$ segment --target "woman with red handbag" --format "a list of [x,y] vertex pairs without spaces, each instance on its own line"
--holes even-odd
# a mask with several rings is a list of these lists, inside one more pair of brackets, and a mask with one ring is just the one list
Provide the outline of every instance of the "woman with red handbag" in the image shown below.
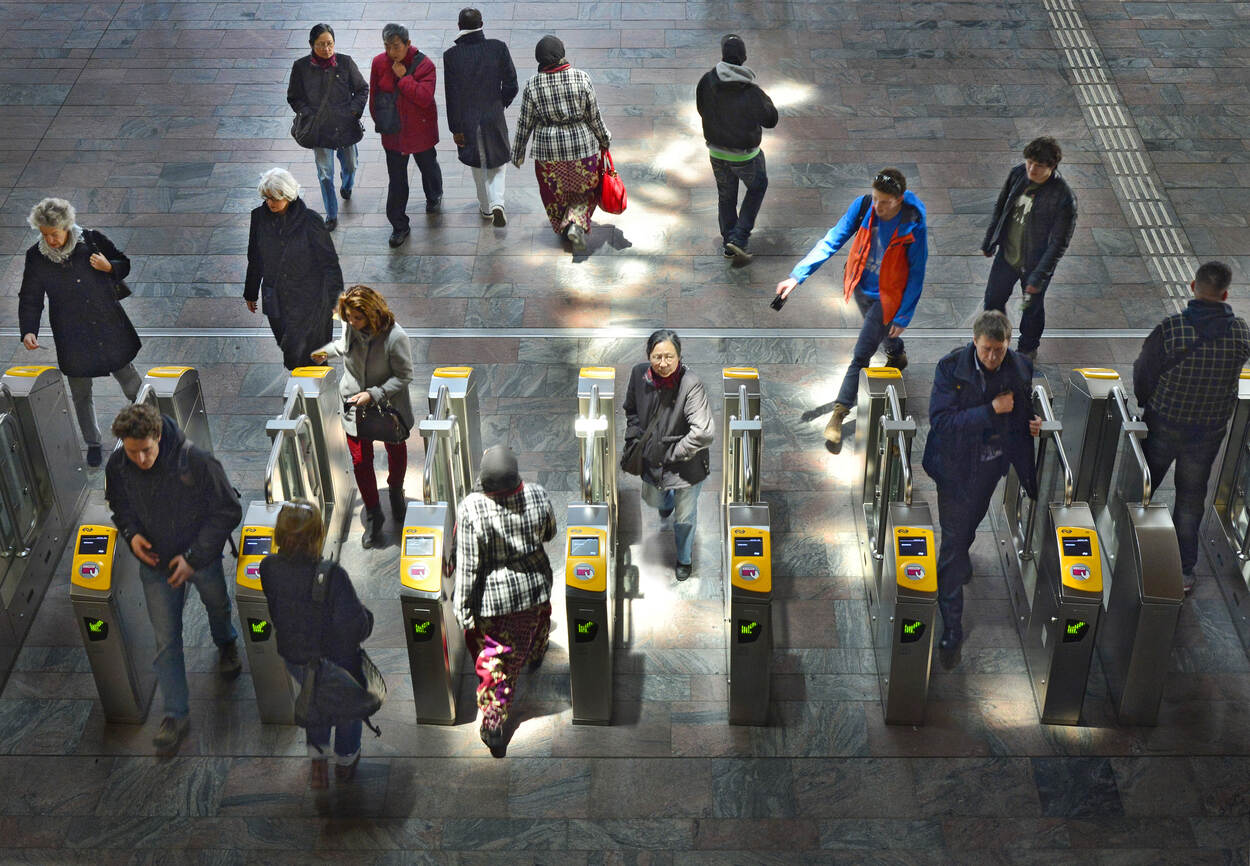
[[534,139],[530,154],[534,159],[541,199],[554,231],[569,241],[575,253],[585,252],[591,217],[598,203],[601,178],[601,152],[608,150],[611,137],[601,118],[590,77],[585,71],[573,68],[566,58],[564,44],[557,38],[548,34],[535,47],[539,73],[528,81],[523,91],[521,112],[512,149],[514,166],[522,166],[530,136]]

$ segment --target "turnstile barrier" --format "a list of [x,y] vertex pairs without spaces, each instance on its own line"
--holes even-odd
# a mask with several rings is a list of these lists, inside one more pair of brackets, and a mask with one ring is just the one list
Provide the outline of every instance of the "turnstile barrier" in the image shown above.
[[70,578],[70,599],[106,720],[111,723],[142,724],[146,718],[156,684],[153,662],[155,651],[154,636],[147,617],[145,596],[139,573],[139,563],[111,522],[107,509],[101,506],[89,506],[75,535]]
[[283,504],[254,501],[247,508],[241,529],[239,554],[236,566],[236,603],[261,723],[294,725],[295,687],[284,662],[278,653],[276,636],[260,576],[260,563],[266,556],[277,552],[274,536],[274,525]]
[[723,397],[722,426],[724,433],[723,454],[722,518],[726,656],[728,675],[729,724],[764,725],[768,720],[771,686],[771,657],[774,642],[771,605],[772,575],[771,524],[768,504],[760,501],[762,453],[761,387],[757,369],[749,367],[729,367],[722,370]]
[[78,437],[70,417],[69,401],[62,375],[55,367],[32,365],[10,367],[0,380],[0,687],[7,677],[85,503],[87,478]]
[[199,374],[196,368],[187,366],[158,366],[148,370],[135,402],[140,404],[150,402],[163,414],[172,418],[189,441],[200,448],[211,452],[213,447]]
[[566,511],[565,596],[573,724],[611,724],[613,699],[614,597],[616,591],[617,537],[617,507],[614,369],[610,367],[582,367],[578,381],[578,414],[573,427],[579,443],[579,473],[582,501],[570,503]]
[[1250,369],[1243,369],[1240,375],[1237,402],[1221,454],[1215,464],[1215,488],[1200,531],[1203,546],[1216,574],[1218,584],[1227,601],[1236,630],[1246,650],[1250,653]]
[[[482,451],[477,387],[478,375],[471,366],[437,367],[432,375],[428,393],[429,415],[419,423],[418,430],[424,441],[426,452],[422,478],[424,502],[446,501],[454,514],[462,497],[470,490],[476,478]],[[434,440],[446,440],[440,444]]]

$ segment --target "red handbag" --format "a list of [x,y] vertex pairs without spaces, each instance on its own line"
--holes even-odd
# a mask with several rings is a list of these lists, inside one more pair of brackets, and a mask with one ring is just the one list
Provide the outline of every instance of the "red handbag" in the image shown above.
[[624,183],[616,171],[609,150],[604,150],[601,154],[601,180],[599,192],[600,208],[607,213],[616,214],[622,214],[627,206],[627,195]]

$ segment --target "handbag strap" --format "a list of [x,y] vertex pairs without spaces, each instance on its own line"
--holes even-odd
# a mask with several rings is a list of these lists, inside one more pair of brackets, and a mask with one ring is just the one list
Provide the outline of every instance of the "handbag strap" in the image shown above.
[[604,149],[601,153],[601,161],[606,161],[606,167],[601,163],[601,170],[607,174],[614,174],[615,172],[614,163],[609,149]]
[[324,634],[324,605],[328,592],[328,569],[325,560],[318,560],[310,595],[311,599],[317,608],[318,616],[317,641],[318,659],[324,656],[321,650]]
[[324,110],[327,103],[329,94],[331,87],[328,79],[323,87],[323,91],[319,105],[314,115],[314,118],[319,117]]
[[1205,336],[1201,336],[1181,352],[1168,358],[1160,369],[1157,377],[1160,379],[1168,372],[1182,363],[1198,349],[1212,342],[1211,339]]

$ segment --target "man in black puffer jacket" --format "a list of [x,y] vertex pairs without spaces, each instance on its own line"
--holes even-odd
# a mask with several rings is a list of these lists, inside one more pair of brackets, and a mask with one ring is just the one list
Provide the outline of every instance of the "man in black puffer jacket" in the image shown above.
[[123,444],[107,460],[105,496],[119,532],[140,563],[140,575],[156,643],[154,666],[164,702],[165,717],[153,742],[159,755],[173,754],[189,729],[188,688],[183,650],[182,615],[188,583],[194,584],[207,610],[211,634],[220,651],[218,671],[225,679],[237,677],[241,666],[221,558],[224,543],[243,515],[240,502],[219,461],[210,453],[191,445],[174,422],[150,405],[133,404],[123,409],[112,423],[112,432]]
[[[721,39],[722,61],[702,77],[696,88],[696,100],[718,190],[719,208],[719,224],[725,257],[734,259],[735,266],[748,264],[752,257],[745,251],[768,184],[764,155],[761,150],[762,128],[774,128],[778,121],[778,113],[771,100],[755,82],[755,73],[743,65],[747,54],[741,36],[730,34]],[[739,211],[738,204],[739,180],[747,188]]]

